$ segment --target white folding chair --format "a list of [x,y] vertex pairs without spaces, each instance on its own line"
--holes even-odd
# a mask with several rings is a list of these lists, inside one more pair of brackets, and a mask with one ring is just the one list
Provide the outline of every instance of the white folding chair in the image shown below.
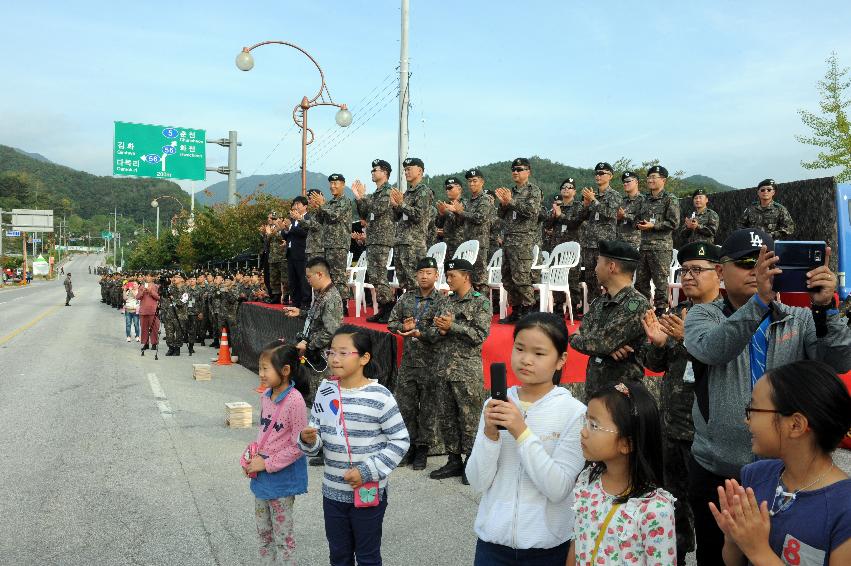
[[427,256],[435,258],[438,268],[438,280],[435,286],[440,292],[448,292],[448,286],[445,281],[444,269],[444,265],[447,247],[445,242],[438,242],[431,246],[426,253]]
[[453,259],[465,259],[472,264],[475,264],[479,250],[479,240],[469,240],[460,244],[456,249],[453,256]]
[[[373,284],[366,281],[363,285],[365,289],[370,290],[372,300],[373,308],[373,312],[376,313],[378,312],[377,294],[375,288]],[[386,267],[386,271],[393,270],[394,274],[394,282],[395,280],[395,269],[392,267],[393,263],[393,248],[391,248],[388,255],[388,259]],[[365,298],[364,300],[364,310],[366,307]]]
[[349,287],[354,291],[355,307],[355,316],[359,319],[361,312],[361,306],[365,311],[366,307],[365,292],[364,287],[367,268],[367,251],[364,251],[359,258],[357,264],[352,268],[351,275],[349,282]]
[[499,290],[499,298],[500,318],[507,318],[507,294],[501,282],[501,270],[503,258],[503,253],[502,249],[498,249],[494,253],[491,258],[487,267],[489,294],[491,304],[493,304],[493,290]]
[[[580,247],[577,242],[565,242],[556,246],[550,257],[550,263],[547,270],[546,289],[548,311],[552,313],[554,292],[564,292],[566,296],[566,306],[569,314],[571,326],[574,322],[573,307],[573,299],[570,292],[569,279],[570,269],[579,266]],[[544,302],[543,291],[541,299],[543,307]]]

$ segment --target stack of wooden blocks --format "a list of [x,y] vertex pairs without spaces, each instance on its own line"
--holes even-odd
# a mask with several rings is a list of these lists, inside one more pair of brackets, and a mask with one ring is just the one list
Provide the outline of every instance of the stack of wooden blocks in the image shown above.
[[210,364],[193,364],[193,379],[197,381],[207,381],[211,380],[211,368]]
[[226,423],[229,428],[250,428],[252,425],[252,407],[249,403],[243,402],[231,402],[229,403],[225,403],[226,411]]

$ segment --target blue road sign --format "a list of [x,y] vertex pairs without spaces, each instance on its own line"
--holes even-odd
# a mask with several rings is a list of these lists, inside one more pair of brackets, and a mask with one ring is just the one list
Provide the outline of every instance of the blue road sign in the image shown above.
[[21,235],[21,231],[13,230],[15,231],[6,231],[6,236],[9,237],[20,237]]

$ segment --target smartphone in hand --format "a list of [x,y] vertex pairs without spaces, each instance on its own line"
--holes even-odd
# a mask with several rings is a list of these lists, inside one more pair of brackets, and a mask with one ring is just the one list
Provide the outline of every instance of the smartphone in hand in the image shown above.
[[822,241],[775,241],[774,253],[780,259],[776,266],[783,272],[773,277],[773,291],[778,292],[806,292],[815,290],[807,288],[807,279],[806,274],[817,267],[825,265],[826,257],[826,242]]
[[[507,384],[506,365],[503,363],[496,362],[491,364],[490,368],[491,390],[491,397],[496,400],[503,401],[507,401]],[[497,426],[497,430],[505,430],[505,427],[501,426]]]

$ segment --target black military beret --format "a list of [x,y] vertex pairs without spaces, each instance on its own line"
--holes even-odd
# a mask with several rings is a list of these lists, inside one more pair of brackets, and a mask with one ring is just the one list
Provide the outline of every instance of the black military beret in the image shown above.
[[600,162],[596,164],[595,168],[595,172],[598,171],[606,171],[610,173],[613,173],[613,168],[609,163],[605,162]]
[[693,198],[699,195],[705,195],[707,194],[705,190],[701,188],[697,188],[692,194],[692,198]]
[[478,177],[484,179],[484,177],[481,171],[482,170],[476,169],[478,168],[473,168],[468,170],[465,174],[465,178],[468,179],[475,177]]
[[648,177],[651,174],[658,174],[664,178],[668,178],[668,171],[664,166],[656,165],[649,168],[647,173]]
[[599,255],[613,259],[631,262],[638,262],[640,257],[637,249],[632,245],[623,241],[613,240],[609,241],[601,240],[599,243]]
[[341,181],[345,182],[345,177],[341,174],[335,173],[330,175],[329,174],[328,180],[329,182],[334,181]]
[[418,262],[416,266],[416,271],[423,269],[432,268],[437,269],[438,265],[436,260],[434,257],[428,256],[427,257],[421,258]]
[[620,180],[624,183],[628,181],[628,180],[637,179],[638,177],[634,172],[630,171],[625,171],[622,175]]
[[381,159],[374,159],[371,164],[372,167],[378,167],[386,171],[388,174],[392,172],[392,168],[389,162]]
[[446,262],[444,271],[446,272],[455,270],[460,271],[466,271],[472,273],[474,269],[472,264],[468,260],[464,259],[453,259]]
[[774,179],[768,178],[766,179],[765,179],[759,183],[757,188],[760,188],[766,186],[776,187],[776,183]]
[[413,157],[415,158],[408,158],[403,161],[403,166],[406,167],[413,166],[417,166],[424,170],[424,165],[423,161],[419,158]]
[[561,183],[560,188],[565,188],[567,184],[568,185],[573,188],[575,188],[575,181],[574,179],[569,177],[570,178],[567,178]]
[[461,183],[458,179],[454,177],[450,177],[445,180],[444,185],[444,186],[448,188],[449,187],[455,185],[461,186]]
[[722,245],[721,252],[723,261],[733,261],[749,255],[754,255],[758,253],[762,245],[765,245],[769,251],[774,251],[774,242],[772,237],[759,228],[747,228],[734,231],[727,238]]
[[314,189],[308,189],[307,191],[307,195],[309,196],[313,194],[321,194],[321,191],[318,189],[312,188]]
[[691,260],[705,260],[714,263],[721,263],[721,251],[718,245],[705,242],[692,242],[679,248],[677,255],[677,259],[680,264]]
[[522,166],[529,167],[531,166],[529,160],[526,158],[518,157],[513,160],[511,166],[513,167]]

